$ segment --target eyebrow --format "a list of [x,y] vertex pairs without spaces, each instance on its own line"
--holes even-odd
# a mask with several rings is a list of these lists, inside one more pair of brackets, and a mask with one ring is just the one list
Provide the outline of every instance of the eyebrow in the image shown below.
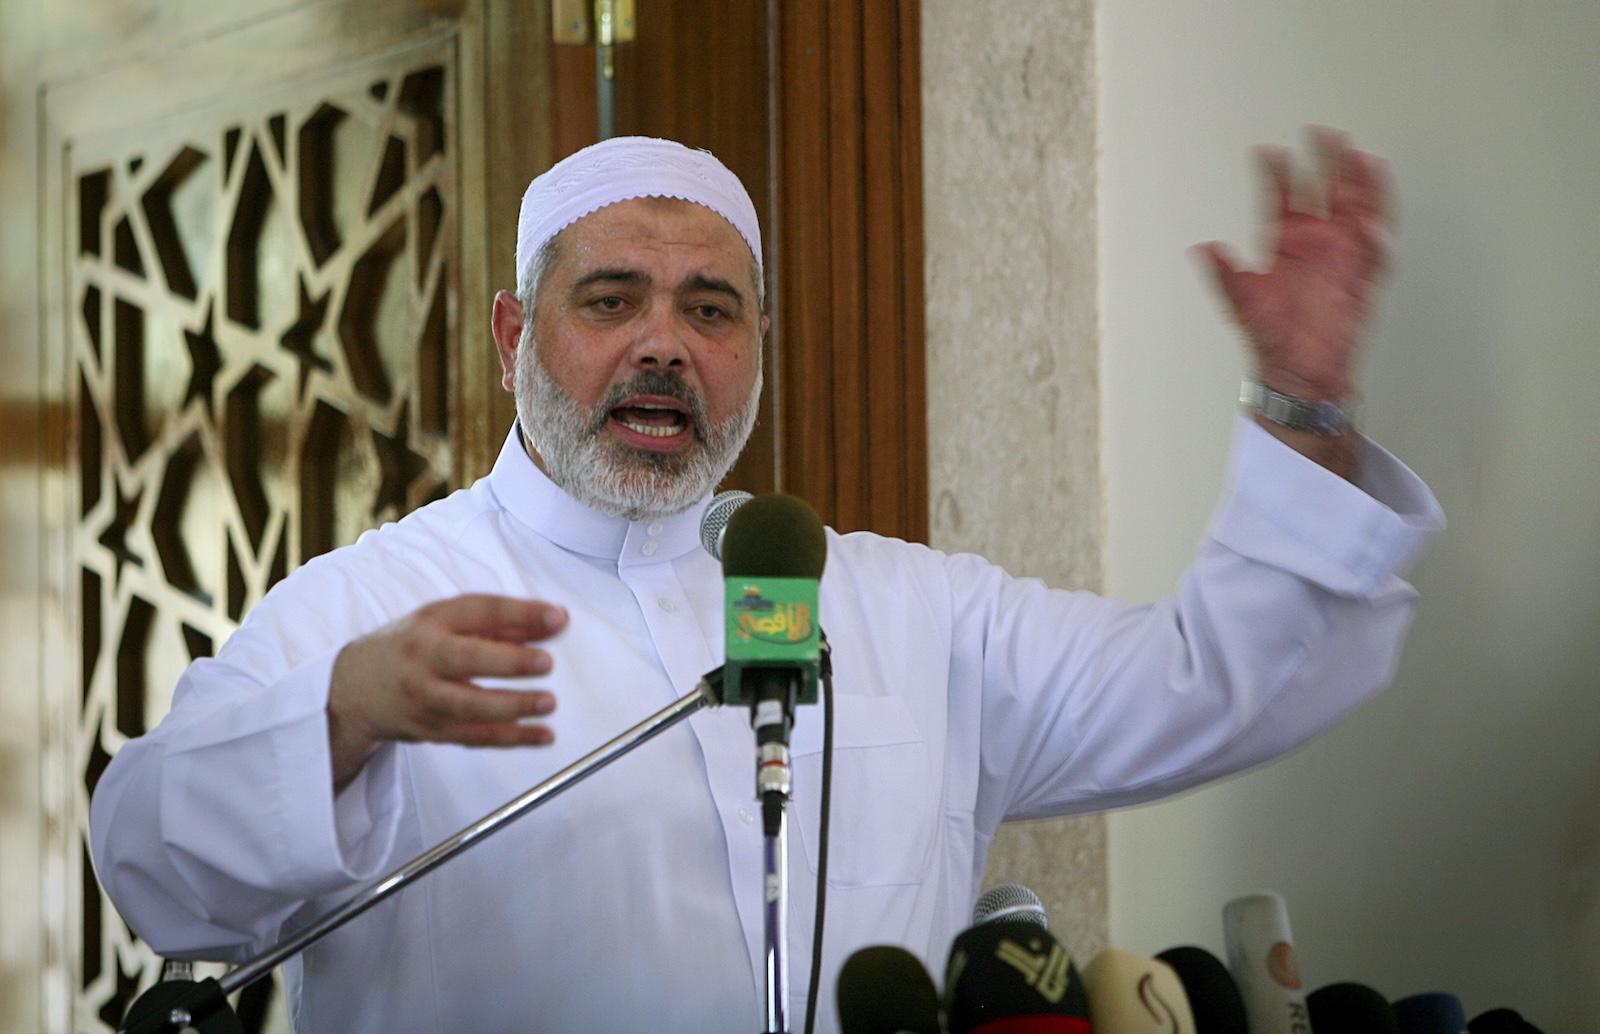
[[[572,287],[575,292],[595,284],[612,283],[648,286],[651,278],[640,271],[623,267],[596,269],[578,278]],[[727,280],[696,273],[684,283],[683,288],[689,291],[707,291],[727,296],[742,309],[746,302],[746,296]]]
[[623,268],[602,268],[590,272],[579,278],[572,286],[575,291],[597,283],[649,284],[649,278],[640,271]]
[[696,274],[685,283],[685,288],[692,291],[707,291],[728,296],[742,309],[746,302],[745,295],[727,280]]

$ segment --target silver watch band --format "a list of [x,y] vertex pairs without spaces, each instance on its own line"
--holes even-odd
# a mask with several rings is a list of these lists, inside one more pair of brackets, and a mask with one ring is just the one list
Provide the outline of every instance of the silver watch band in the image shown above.
[[1254,380],[1246,379],[1241,385],[1240,404],[1247,409],[1287,428],[1332,436],[1342,435],[1351,426],[1350,414],[1344,404],[1330,401],[1315,402],[1275,391]]

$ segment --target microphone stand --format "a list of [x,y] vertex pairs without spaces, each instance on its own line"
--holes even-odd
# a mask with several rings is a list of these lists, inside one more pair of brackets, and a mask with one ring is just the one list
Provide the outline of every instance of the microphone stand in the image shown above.
[[276,967],[429,872],[704,707],[718,705],[722,699],[723,669],[719,668],[706,675],[690,693],[373,884],[296,935],[222,976],[201,981],[174,980],[157,983],[132,1004],[118,1034],[176,1034],[186,1028],[195,1028],[203,1034],[232,1034],[242,1030],[225,997],[259,980]]
[[800,673],[797,669],[760,671],[757,680],[759,687],[752,709],[752,725],[757,736],[756,787],[762,809],[764,841],[764,904],[766,1001],[764,1034],[789,1034],[787,1015],[789,979],[788,938],[788,834],[786,806],[791,794],[791,772],[789,743],[796,699],[799,694]]

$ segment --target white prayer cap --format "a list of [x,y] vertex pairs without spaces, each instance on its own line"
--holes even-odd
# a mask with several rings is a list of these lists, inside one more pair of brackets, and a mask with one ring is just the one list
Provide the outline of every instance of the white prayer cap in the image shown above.
[[762,252],[757,215],[751,199],[739,179],[708,151],[694,150],[676,142],[646,137],[616,137],[591,145],[557,163],[530,183],[522,200],[518,228],[516,262],[519,283],[538,250],[564,228],[596,210],[620,201],[644,197],[676,198],[700,204],[722,215],[742,236],[760,268]]

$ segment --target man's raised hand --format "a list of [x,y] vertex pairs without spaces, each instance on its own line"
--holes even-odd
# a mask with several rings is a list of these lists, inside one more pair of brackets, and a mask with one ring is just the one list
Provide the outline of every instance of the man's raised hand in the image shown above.
[[1333,129],[1316,128],[1310,132],[1321,169],[1313,176],[1298,176],[1287,149],[1262,147],[1258,152],[1267,183],[1269,221],[1265,232],[1269,263],[1261,272],[1241,269],[1226,246],[1214,241],[1197,246],[1254,353],[1258,380],[1277,391],[1316,401],[1343,400],[1354,391],[1353,362],[1373,304],[1376,285],[1388,261],[1391,200],[1383,161],[1350,148],[1347,136]]

